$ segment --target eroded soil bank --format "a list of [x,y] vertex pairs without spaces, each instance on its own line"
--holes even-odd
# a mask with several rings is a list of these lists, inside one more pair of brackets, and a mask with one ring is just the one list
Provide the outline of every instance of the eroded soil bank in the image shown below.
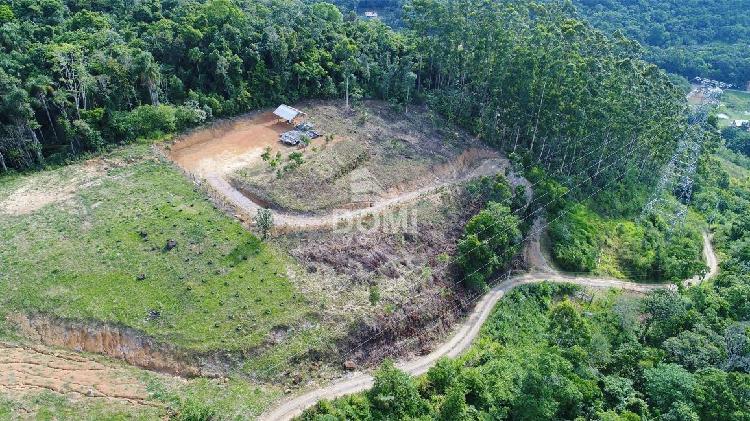
[[29,346],[0,342],[0,393],[6,393],[17,396],[36,393],[42,391],[52,391],[76,399],[97,399],[112,403],[119,403],[129,405],[144,405],[157,407],[161,406],[149,398],[149,394],[145,383],[126,367],[103,363],[71,352],[60,351],[37,345]]
[[100,354],[123,360],[132,365],[153,371],[185,377],[221,377],[228,373],[237,357],[228,352],[200,353],[188,352],[167,344],[161,343],[134,329],[97,322],[87,322],[73,321],[40,314],[22,314],[16,313],[6,317],[10,324],[16,327],[21,335],[41,344],[61,347],[72,350]]

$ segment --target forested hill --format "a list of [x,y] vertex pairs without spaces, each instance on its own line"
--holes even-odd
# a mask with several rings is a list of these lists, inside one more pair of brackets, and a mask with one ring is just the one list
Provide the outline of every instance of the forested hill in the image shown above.
[[670,72],[681,74],[687,77],[702,76],[720,80],[745,88],[750,80],[750,0],[589,0],[574,0],[580,11],[593,25],[608,32],[621,31],[627,36],[649,47],[649,59]]
[[513,152],[566,176],[570,185],[595,186],[638,165],[647,175],[670,155],[686,122],[684,97],[656,67],[640,59],[640,51],[627,39],[609,37],[574,18],[569,6],[527,1],[493,2],[482,0],[413,0],[407,5],[405,19],[409,31],[397,33],[377,21],[347,20],[333,4],[282,0],[242,0],[107,2],[75,0],[0,0],[0,171],[38,167],[51,160],[58,160],[114,144],[173,133],[215,117],[230,116],[260,107],[307,98],[342,98],[347,85],[355,102],[362,97],[384,98],[398,107],[408,102],[428,102],[432,109],[508,153]]

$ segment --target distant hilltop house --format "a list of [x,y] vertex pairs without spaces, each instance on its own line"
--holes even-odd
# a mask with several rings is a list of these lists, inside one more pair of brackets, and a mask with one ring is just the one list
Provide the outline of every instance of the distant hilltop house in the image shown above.
[[378,13],[375,11],[365,11],[364,14],[365,18],[372,19],[378,18]]
[[293,107],[284,104],[280,104],[273,113],[275,115],[286,122],[290,124],[295,124],[295,120],[299,118],[303,118],[307,114]]
[[738,120],[732,120],[730,125],[733,127],[746,129],[750,131],[750,121],[748,120],[742,120],[736,119]]

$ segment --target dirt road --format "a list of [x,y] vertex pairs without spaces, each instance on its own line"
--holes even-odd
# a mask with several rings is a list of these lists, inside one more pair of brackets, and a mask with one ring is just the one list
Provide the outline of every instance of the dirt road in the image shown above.
[[[367,216],[380,214],[404,204],[411,203],[424,196],[455,184],[471,180],[483,176],[491,176],[502,172],[510,163],[504,158],[490,158],[483,160],[478,166],[466,171],[458,171],[453,175],[433,184],[389,198],[374,202],[372,206],[363,209],[347,210],[335,210],[325,215],[302,215],[272,210],[275,228],[282,232],[309,230],[324,228],[338,227]],[[245,219],[252,218],[261,207],[231,185],[221,173],[211,173],[206,175],[205,180],[211,189],[225,199],[230,205],[234,207],[237,213],[244,214]]]
[[[553,271],[551,272],[536,272],[518,275],[496,285],[478,301],[472,312],[447,341],[429,354],[409,361],[404,361],[397,364],[400,369],[414,376],[424,374],[440,357],[456,357],[468,348],[479,333],[482,326],[488,318],[497,302],[510,290],[520,285],[545,281],[575,284],[592,288],[613,288],[642,293],[670,286],[663,284],[643,284],[608,278],[567,275]],[[369,389],[373,384],[374,378],[368,373],[356,372],[329,386],[310,391],[288,401],[264,415],[260,419],[274,421],[291,419],[301,414],[303,410],[316,404],[320,399],[331,399]],[[704,255],[710,270],[706,276],[695,281],[697,283],[716,275],[718,271],[718,264],[708,234],[704,234]],[[527,244],[528,252],[537,257],[536,267],[550,268],[540,249],[538,235]]]
[[709,269],[707,273],[702,277],[698,276],[685,280],[682,284],[686,287],[696,285],[706,279],[716,276],[719,270],[717,257],[711,243],[712,239],[711,233],[703,232],[703,253],[705,261]]

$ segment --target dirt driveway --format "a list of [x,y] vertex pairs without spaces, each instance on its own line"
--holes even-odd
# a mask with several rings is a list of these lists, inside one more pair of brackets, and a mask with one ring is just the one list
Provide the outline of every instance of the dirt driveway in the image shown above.
[[[279,135],[291,128],[288,124],[279,121],[270,111],[266,111],[225,122],[218,123],[178,139],[167,153],[168,157],[183,169],[201,181],[213,197],[235,213],[242,220],[251,221],[260,208],[268,207],[268,202],[243,189],[239,190],[237,186],[229,181],[230,175],[241,168],[245,168],[260,161],[263,150],[269,147],[274,154],[280,150],[283,156],[297,148],[283,145],[279,141]],[[363,208],[334,208],[323,214],[312,215],[273,209],[274,223],[277,233],[335,227],[357,219],[385,212],[397,206],[414,201],[439,189],[475,178],[504,172],[509,165],[508,161],[492,151],[485,149],[475,151],[467,146],[464,153],[457,153],[444,163],[430,168],[427,174],[417,180],[410,180],[413,184],[404,189],[395,189],[394,194],[384,195]],[[311,142],[310,149],[323,146],[326,140],[319,138]],[[338,117],[339,109],[334,107],[335,122],[346,121],[344,117]],[[405,137],[414,137],[408,128],[402,130]],[[335,135],[333,143],[348,137]],[[397,121],[389,123],[394,126],[405,123]],[[471,155],[474,159],[463,159]]]
[[208,128],[199,130],[180,139],[173,146],[169,153],[169,157],[185,170],[201,177],[218,174],[224,175],[259,160],[261,155],[266,147],[270,147],[272,151],[294,149],[283,145],[279,141],[279,135],[284,132],[290,130],[291,126],[279,121],[277,117],[270,112],[264,112],[253,116],[240,118],[225,122],[218,123]]

